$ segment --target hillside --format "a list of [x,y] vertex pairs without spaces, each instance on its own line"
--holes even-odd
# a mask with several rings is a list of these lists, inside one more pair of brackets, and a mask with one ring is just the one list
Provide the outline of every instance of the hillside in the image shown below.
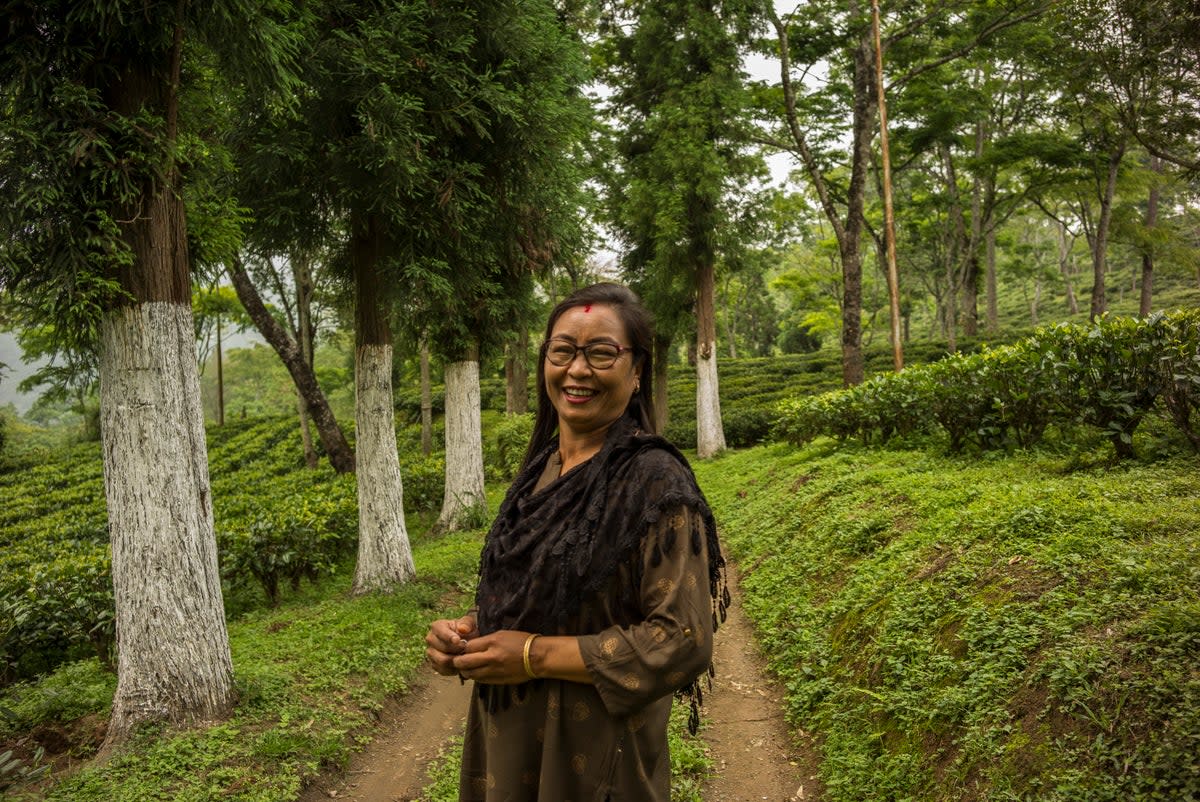
[[823,747],[821,775],[830,800],[894,799],[1185,800],[1200,794],[1200,464],[1194,456],[1118,465],[1093,453],[949,457],[924,449],[837,449],[822,441],[804,450],[775,445],[731,454],[697,467],[731,554],[742,567],[744,603],[770,663],[788,688],[787,714],[795,726],[816,734]]

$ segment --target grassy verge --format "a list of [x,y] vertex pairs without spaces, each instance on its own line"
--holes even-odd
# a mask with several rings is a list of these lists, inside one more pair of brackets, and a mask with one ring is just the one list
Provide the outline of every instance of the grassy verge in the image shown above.
[[1200,464],[1194,457],[1115,465],[1098,459],[1037,454],[950,458],[919,450],[836,449],[824,441],[803,450],[774,445],[736,453],[696,466],[731,552],[742,567],[743,603],[787,689],[787,712],[793,724],[818,733],[823,749],[822,778],[830,800],[907,799],[934,800],[1180,800],[1200,797]]
[[[349,569],[300,592],[275,609],[253,611],[230,623],[231,648],[240,701],[232,718],[218,726],[181,733],[159,730],[145,731],[126,751],[101,765],[87,764],[40,791],[14,789],[7,799],[40,798],[78,802],[218,799],[269,802],[293,800],[304,784],[320,772],[344,767],[366,726],[373,721],[387,696],[404,693],[423,660],[423,637],[430,619],[444,612],[447,599],[473,588],[482,533],[476,529],[413,545],[419,579],[393,594],[353,598],[346,592],[352,575]],[[55,700],[77,700],[76,707],[88,708],[87,700],[111,700],[112,679],[92,661],[56,673],[50,681],[8,689],[0,704],[40,721],[85,712],[106,713],[101,709],[54,710]]]

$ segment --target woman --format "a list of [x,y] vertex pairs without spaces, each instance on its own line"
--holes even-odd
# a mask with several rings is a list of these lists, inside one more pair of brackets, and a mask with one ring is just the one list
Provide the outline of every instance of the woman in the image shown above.
[[550,802],[597,800],[669,800],[669,763],[666,732],[673,691],[692,695],[692,729],[698,717],[699,675],[711,670],[712,636],[728,602],[713,518],[684,456],[654,432],[651,392],[653,322],[633,292],[617,284],[599,284],[576,291],[551,312],[537,370],[538,404],[534,432],[522,468],[508,492],[483,548],[475,609],[461,619],[434,621],[426,638],[428,658],[438,673],[474,680],[460,776],[460,801],[535,800]]

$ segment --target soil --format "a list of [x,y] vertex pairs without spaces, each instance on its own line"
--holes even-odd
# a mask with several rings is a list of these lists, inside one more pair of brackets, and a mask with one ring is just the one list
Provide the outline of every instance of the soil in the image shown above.
[[[803,733],[795,737],[789,734],[782,711],[782,690],[765,672],[764,661],[754,640],[752,631],[736,602],[716,637],[714,661],[718,671],[711,692],[705,694],[705,717],[709,723],[702,732],[714,764],[714,774],[703,792],[705,802],[819,802],[823,793],[816,779],[817,759],[813,741]],[[430,674],[423,684],[386,708],[367,748],[354,757],[346,773],[320,780],[301,796],[299,802],[323,802],[332,798],[354,802],[408,802],[417,799],[429,780],[426,770],[447,740],[461,733],[471,686]],[[730,570],[730,584],[736,601],[737,574]]]

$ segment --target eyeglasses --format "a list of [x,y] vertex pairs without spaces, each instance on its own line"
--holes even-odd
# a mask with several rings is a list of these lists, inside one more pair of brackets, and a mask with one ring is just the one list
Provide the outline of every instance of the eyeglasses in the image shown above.
[[602,370],[611,368],[623,353],[635,351],[633,348],[602,342],[579,346],[564,340],[552,340],[542,344],[546,359],[552,364],[560,367],[570,365],[574,360],[578,352],[582,352],[587,363],[593,369]]

